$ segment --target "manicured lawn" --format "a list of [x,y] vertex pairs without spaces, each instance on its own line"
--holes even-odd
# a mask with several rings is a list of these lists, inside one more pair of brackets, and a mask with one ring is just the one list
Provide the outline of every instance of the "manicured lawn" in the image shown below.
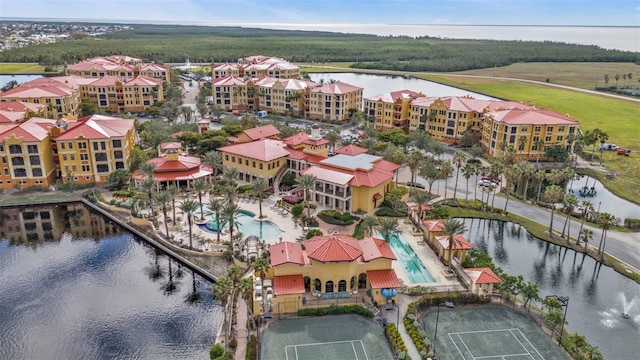
[[0,63],[0,74],[44,74],[45,72],[44,70],[45,66],[34,63]]
[[[614,77],[616,73],[621,76],[618,82],[618,86],[629,85],[640,85],[637,77],[640,77],[640,65],[631,63],[623,63],[571,62],[559,63],[549,62],[547,63],[518,63],[507,66],[494,68],[470,70],[455,73],[458,74],[492,76],[532,80],[544,82],[548,79],[550,83],[558,84],[592,90],[597,86],[605,86],[604,75],[608,74],[610,79],[608,85],[614,87],[616,83]],[[632,80],[624,80],[621,75],[632,73]]]

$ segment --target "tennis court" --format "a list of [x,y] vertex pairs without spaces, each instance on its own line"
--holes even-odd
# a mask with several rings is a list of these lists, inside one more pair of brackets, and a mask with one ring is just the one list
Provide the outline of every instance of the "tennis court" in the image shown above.
[[373,321],[357,315],[341,315],[343,316],[309,317],[279,321],[266,329],[261,340],[261,358],[268,359],[303,360],[318,360],[333,359],[356,360],[386,360],[394,358],[388,346],[381,327]]
[[[560,347],[527,315],[505,307],[495,306],[482,306],[450,309],[440,309],[436,348],[440,360],[567,360]],[[436,311],[431,311],[420,320],[432,340],[435,329]]]

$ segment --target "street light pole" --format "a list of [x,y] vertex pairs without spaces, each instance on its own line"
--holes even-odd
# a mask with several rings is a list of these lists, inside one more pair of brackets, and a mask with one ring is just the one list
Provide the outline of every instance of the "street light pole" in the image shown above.
[[558,343],[560,346],[563,335],[563,333],[564,325],[566,321],[566,317],[568,306],[569,301],[569,297],[567,296],[549,295],[551,296],[546,296],[548,297],[556,299],[560,304],[560,306],[564,308],[563,318],[561,326],[560,334],[559,335]]
[[439,312],[440,306],[445,306],[448,308],[454,308],[454,304],[451,302],[446,302],[438,304],[437,311],[436,322],[434,335],[433,348],[434,356],[434,360],[437,360],[436,346],[437,340],[437,333],[439,318]]

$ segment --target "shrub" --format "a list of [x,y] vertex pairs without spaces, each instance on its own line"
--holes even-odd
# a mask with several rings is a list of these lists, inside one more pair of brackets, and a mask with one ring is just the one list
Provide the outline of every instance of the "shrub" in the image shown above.
[[282,200],[287,203],[293,205],[300,203],[304,200],[303,199],[295,195],[286,195],[282,197]]
[[312,229],[308,231],[306,235],[306,239],[310,239],[311,237],[318,236],[322,236],[323,234],[321,230],[319,229]]
[[350,225],[354,223],[351,217],[350,213],[346,212],[343,214],[336,210],[326,209],[328,210],[322,210],[318,215],[318,217],[328,224],[337,225]]
[[440,206],[436,206],[430,211],[429,212],[427,216],[430,219],[444,219],[449,218],[449,210],[445,207]]
[[303,205],[298,203],[298,204],[293,205],[291,208],[291,212],[292,216],[296,217],[300,216],[303,212],[304,211],[304,207]]
[[223,355],[225,351],[224,347],[220,344],[214,344],[210,349],[210,359],[213,360],[214,360]]
[[241,194],[252,190],[253,186],[251,185],[242,185],[237,187],[237,192]]
[[387,217],[401,217],[406,216],[406,212],[398,211],[396,211],[390,207],[382,207],[376,211],[375,214],[376,216]]
[[237,340],[234,338],[232,338],[229,342],[229,348],[234,349],[237,347]]
[[113,191],[112,194],[115,197],[133,197],[135,194],[135,192],[127,190],[115,190],[117,191]]
[[255,335],[251,335],[250,341],[247,345],[245,360],[257,360],[257,340]]
[[406,353],[407,349],[405,344],[402,338],[397,329],[396,324],[392,323],[387,323],[385,330],[385,335],[388,342],[398,355],[399,359],[402,353],[404,353],[404,359],[411,359]]
[[373,312],[359,305],[350,305],[342,306],[330,305],[332,306],[321,308],[306,308],[298,310],[298,316],[324,316],[328,315],[351,314],[357,314],[369,318],[373,318],[374,316]]

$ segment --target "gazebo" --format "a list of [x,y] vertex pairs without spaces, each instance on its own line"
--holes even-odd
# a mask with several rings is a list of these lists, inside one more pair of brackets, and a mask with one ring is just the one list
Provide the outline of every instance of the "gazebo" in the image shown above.
[[[194,180],[201,178],[205,178],[209,179],[213,173],[212,167],[208,165],[202,165],[200,158],[180,153],[181,143],[177,142],[162,143],[159,147],[159,157],[147,161],[147,163],[154,163],[156,166],[153,172],[153,177],[161,188],[170,185],[175,185],[179,187],[189,187]],[[136,170],[132,176],[136,185],[139,186],[141,181],[145,179],[145,174],[140,170]]]

